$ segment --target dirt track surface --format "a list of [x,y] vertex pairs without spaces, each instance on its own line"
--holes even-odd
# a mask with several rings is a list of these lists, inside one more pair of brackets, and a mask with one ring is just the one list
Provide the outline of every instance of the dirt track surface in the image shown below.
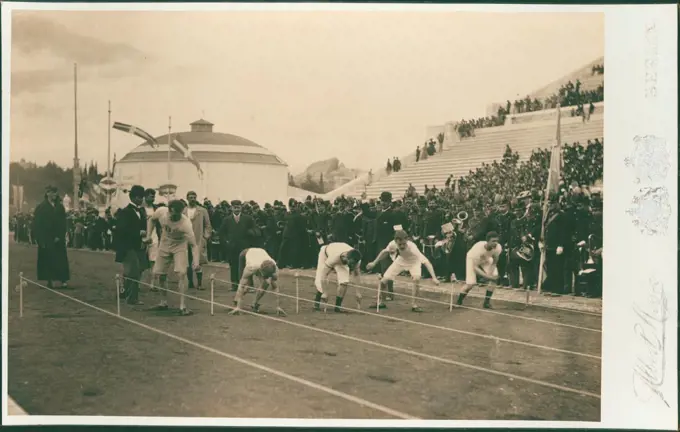
[[[494,310],[511,316],[489,313],[479,309],[481,299],[467,298],[467,308],[449,312],[447,304],[421,302],[425,313],[412,314],[409,299],[397,297],[380,316],[355,312],[347,314],[313,312],[311,303],[300,301],[300,314],[295,314],[295,298],[280,299],[289,317],[274,321],[275,297],[266,294],[261,310],[270,314],[230,316],[223,305],[230,305],[234,295],[226,284],[215,282],[215,316],[210,316],[210,291],[191,290],[189,294],[207,301],[187,300],[195,315],[181,318],[174,312],[148,311],[161,297],[144,286],[140,297],[146,304],[138,308],[121,304],[122,315],[134,321],[236,357],[253,362],[414,417],[426,419],[600,421],[600,399],[523,380],[525,378],[600,395],[600,360],[582,355],[600,356],[601,332],[586,329],[601,329],[601,317],[497,302]],[[35,248],[10,243],[9,270],[8,389],[15,401],[32,415],[86,415],[319,418],[381,419],[395,416],[258,369],[111,316],[29,283],[24,292],[24,317],[19,319],[18,272],[35,281]],[[60,292],[102,309],[116,313],[114,274],[121,270],[110,255],[69,250],[72,278],[69,288]],[[299,278],[300,299],[313,299],[314,289],[311,278]],[[295,296],[295,278],[289,275],[281,277],[281,293]],[[213,271],[217,279],[229,280],[228,269],[206,268],[206,286]],[[344,306],[354,308],[354,290],[350,287]],[[575,328],[520,318],[531,318],[583,327]],[[428,294],[430,300],[448,302],[448,296]],[[177,294],[167,294],[171,307],[178,304]],[[366,289],[364,307],[368,305],[374,293]],[[332,301],[335,291],[334,282],[327,286]],[[500,376],[492,371],[508,373],[515,377]],[[573,353],[557,352],[548,348],[564,349]],[[246,304],[252,302],[253,294],[247,295]],[[388,317],[414,321],[405,323]],[[418,323],[440,326],[435,329]]]

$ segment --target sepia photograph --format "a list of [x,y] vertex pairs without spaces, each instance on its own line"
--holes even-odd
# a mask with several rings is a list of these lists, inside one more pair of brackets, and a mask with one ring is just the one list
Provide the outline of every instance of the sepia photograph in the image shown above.
[[[6,386],[9,416],[83,416],[250,419],[539,421],[602,422],[604,301],[604,184],[615,187],[605,174],[605,137],[605,112],[605,13],[576,11],[392,10],[305,10],[264,8],[224,10],[12,10],[10,39],[8,136],[4,181],[8,181],[5,235]],[[633,381],[655,389],[654,366],[642,365]],[[656,394],[662,405],[678,404],[674,396]]]

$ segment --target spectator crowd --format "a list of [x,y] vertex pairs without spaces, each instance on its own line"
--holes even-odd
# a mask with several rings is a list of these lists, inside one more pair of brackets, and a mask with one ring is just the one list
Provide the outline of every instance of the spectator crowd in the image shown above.
[[[569,81],[558,89],[557,93],[543,100],[527,96],[523,99],[519,99],[512,102],[508,100],[504,106],[499,107],[496,115],[467,120],[463,119],[455,124],[454,128],[461,138],[473,137],[475,129],[492,127],[504,125],[508,115],[533,112],[556,108],[558,104],[562,107],[575,106],[570,112],[571,116],[588,116],[593,113],[595,108],[594,104],[604,100],[604,84],[599,85],[595,90],[583,90],[581,81],[577,79],[575,83]],[[597,67],[593,67],[594,74]]]
[[[545,236],[541,239],[542,199],[550,158],[550,150],[537,150],[524,162],[508,147],[499,162],[493,161],[458,179],[449,177],[444,188],[426,187],[421,195],[412,184],[403,197],[396,199],[388,192],[382,193],[379,200],[366,200],[342,196],[332,202],[308,195],[307,200],[267,203],[262,207],[254,202],[221,201],[215,205],[206,198],[200,206],[207,210],[209,221],[207,246],[207,256],[210,261],[232,261],[235,245],[227,220],[234,218],[235,210],[249,223],[238,241],[238,248],[263,247],[284,268],[314,268],[320,246],[332,242],[345,242],[358,248],[364,256],[364,264],[375,258],[392,238],[394,225],[401,225],[434,263],[437,274],[428,276],[447,279],[453,274],[458,280],[465,277],[465,254],[471,245],[490,231],[499,231],[505,251],[500,268],[503,284],[514,286],[536,287],[538,252],[527,261],[513,252],[524,245],[538,251],[541,246],[547,250],[548,277],[543,289],[556,294],[568,294],[575,288],[582,295],[600,296],[601,282],[595,278],[583,283],[580,272],[586,263],[586,254],[601,270],[602,208],[602,191],[589,187],[602,178],[603,156],[603,141],[596,139],[584,145],[577,143],[563,146],[564,167],[560,193],[551,196]],[[95,250],[115,250],[118,213],[112,214],[108,208],[101,217],[97,211],[65,212],[64,235],[69,247],[85,247]],[[11,221],[17,242],[36,243],[32,232],[39,231],[32,214],[19,213]],[[155,203],[155,190],[147,189],[146,205],[152,210],[163,205]],[[453,221],[455,228],[452,234],[444,234],[441,226]],[[463,221],[457,220],[461,212],[470,216]]]

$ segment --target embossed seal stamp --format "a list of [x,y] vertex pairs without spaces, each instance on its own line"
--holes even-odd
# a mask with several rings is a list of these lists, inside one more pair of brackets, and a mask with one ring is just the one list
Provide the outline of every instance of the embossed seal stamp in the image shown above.
[[668,190],[664,187],[653,187],[651,188],[644,188],[639,191],[633,199],[633,207],[627,210],[627,213],[632,216],[634,225],[638,227],[643,234],[648,235],[658,235],[666,233],[672,209],[669,200],[669,195]]
[[629,157],[625,159],[625,166],[635,169],[635,183],[646,182],[656,183],[662,181],[666,178],[671,166],[670,157],[670,152],[667,146],[665,139],[652,135],[647,135],[643,136],[636,136],[634,139],[634,148]]

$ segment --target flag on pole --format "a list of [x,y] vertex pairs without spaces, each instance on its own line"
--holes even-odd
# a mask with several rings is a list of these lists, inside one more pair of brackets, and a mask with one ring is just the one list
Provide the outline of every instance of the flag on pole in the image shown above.
[[[551,149],[550,163],[544,201],[543,210],[540,241],[544,242],[546,224],[548,220],[548,213],[550,198],[551,194],[555,194],[559,193],[559,186],[563,169],[563,162],[561,140],[561,106],[557,105],[557,121],[555,141]],[[537,290],[540,295],[542,284],[547,277],[546,262],[546,251],[544,246],[541,250],[539,272],[538,286]]]
[[23,185],[12,185],[13,199],[13,204],[17,211],[21,211],[23,206],[24,196],[24,189]]
[[190,162],[195,166],[198,172],[199,178],[202,178],[203,172],[199,162],[195,158],[192,153],[188,145],[183,142],[179,136],[173,135],[171,143],[171,148],[181,154]]
[[115,122],[112,127],[117,130],[124,132],[129,133],[141,138],[150,143],[153,148],[157,147],[158,143],[154,137],[145,131],[135,126],[130,125],[118,122]]
[[563,169],[563,161],[561,141],[561,112],[558,106],[557,117],[557,124],[555,142],[551,150],[550,165],[549,169],[548,182],[546,190],[546,199],[548,199],[551,193],[559,193],[559,186]]

